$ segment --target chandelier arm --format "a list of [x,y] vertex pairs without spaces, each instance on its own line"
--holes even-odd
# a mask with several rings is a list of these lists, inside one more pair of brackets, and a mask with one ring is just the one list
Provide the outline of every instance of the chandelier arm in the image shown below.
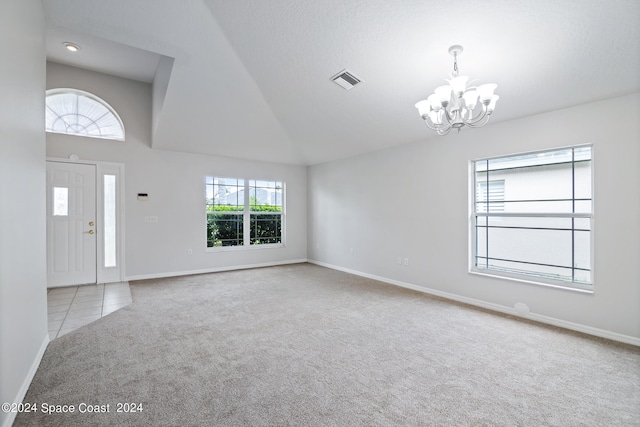
[[443,115],[447,122],[447,125],[451,126],[453,123],[453,118],[450,114],[447,108],[443,108],[444,112],[444,115]]
[[489,121],[489,116],[487,116],[486,120],[481,123],[476,124],[472,125],[467,125],[468,127],[472,129],[475,128],[479,128],[485,126]]
[[475,118],[468,121],[465,123],[471,127],[473,127],[482,121],[487,117],[490,115],[485,105],[482,106],[482,111],[479,116],[475,117]]
[[428,116],[424,116],[423,119],[426,125],[430,130],[437,131],[437,127],[435,125],[430,119]]
[[487,114],[482,117],[481,121],[477,121],[472,123],[467,123],[467,127],[468,126],[471,128],[478,128],[483,126],[487,124],[489,120],[490,116],[490,114]]
[[446,135],[451,131],[452,127],[450,126],[445,129],[439,129],[436,131],[438,135],[442,136]]
[[446,135],[452,128],[452,124],[450,123],[445,123],[447,124],[440,125],[436,127],[436,132],[440,135]]
[[449,133],[451,129],[451,125],[450,124],[444,125],[446,126],[437,125],[431,121],[431,120],[428,116],[424,116],[423,119],[426,125],[429,129],[434,131],[439,135],[445,135]]
[[475,109],[469,109],[463,99],[462,104],[460,110],[460,117],[465,124],[469,122],[472,122],[474,119],[473,112],[474,114]]

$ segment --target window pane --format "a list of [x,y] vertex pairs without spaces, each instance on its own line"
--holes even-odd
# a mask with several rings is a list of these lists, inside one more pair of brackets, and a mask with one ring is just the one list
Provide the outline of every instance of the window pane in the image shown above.
[[68,188],[62,187],[53,187],[53,216],[68,216]]
[[575,164],[575,195],[576,199],[592,199],[592,184],[591,161],[582,161]]
[[576,200],[575,202],[575,206],[574,208],[576,213],[591,213],[592,211],[592,201],[590,200]]
[[[490,258],[521,262],[525,263],[546,264],[571,268],[571,251],[572,237],[571,230],[550,230],[494,227],[490,226],[488,234],[488,252]],[[535,272],[535,267],[527,266],[521,266],[526,270],[530,268]]]
[[243,245],[243,214],[212,213],[207,213],[207,247],[235,246],[239,246]]
[[[209,183],[210,182],[207,182],[205,186],[206,196],[206,201],[207,211],[212,211],[213,209],[214,197],[214,189],[213,182]],[[208,177],[207,177],[207,181],[210,178]]]
[[483,226],[479,226],[475,228],[477,233],[476,246],[476,253],[478,257],[487,258],[487,250],[486,252],[487,247],[486,243],[487,227]]
[[278,182],[252,180],[250,183],[250,207],[252,211],[273,212],[282,212],[282,183]]
[[210,211],[244,211],[244,180],[242,180],[231,178],[215,178],[212,185],[207,183],[207,198],[211,200],[211,206]]
[[590,231],[576,231],[574,237],[575,252],[574,267],[576,268],[589,270],[591,265],[590,242]]
[[251,244],[266,244],[281,243],[281,236],[282,216],[279,214],[252,214],[250,220],[250,228]]
[[104,267],[116,267],[116,175],[104,175]]
[[[571,213],[572,185],[572,169],[571,164],[562,163],[552,165],[520,167],[488,172],[490,181],[504,180],[505,184],[504,190],[505,212],[543,212],[543,209],[550,209],[554,212],[562,211]],[[532,203],[545,203],[537,207]]]
[[590,231],[591,227],[590,225],[591,223],[591,219],[589,218],[575,218],[574,221],[574,226],[576,230],[585,231]]

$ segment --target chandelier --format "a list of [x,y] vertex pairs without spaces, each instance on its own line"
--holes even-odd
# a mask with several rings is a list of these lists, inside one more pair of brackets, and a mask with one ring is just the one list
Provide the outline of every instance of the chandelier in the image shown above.
[[489,120],[499,96],[493,94],[498,85],[490,83],[477,86],[468,86],[469,76],[460,76],[457,63],[457,56],[463,52],[463,46],[455,45],[449,48],[449,52],[454,58],[454,67],[447,85],[441,86],[435,89],[434,93],[425,100],[420,101],[414,105],[429,129],[436,131],[438,135],[446,135],[453,129],[459,130],[466,125],[471,128],[484,126]]

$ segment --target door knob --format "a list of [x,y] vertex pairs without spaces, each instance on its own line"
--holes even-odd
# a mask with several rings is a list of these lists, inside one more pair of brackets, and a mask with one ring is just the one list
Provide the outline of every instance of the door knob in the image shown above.
[[90,230],[86,232],[84,232],[90,234],[94,234],[94,230]]
[[94,226],[94,222],[92,220],[90,223],[89,221],[89,226]]

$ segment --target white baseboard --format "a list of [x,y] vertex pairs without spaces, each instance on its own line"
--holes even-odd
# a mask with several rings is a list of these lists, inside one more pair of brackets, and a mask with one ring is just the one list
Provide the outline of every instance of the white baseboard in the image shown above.
[[307,260],[307,262],[328,268],[352,274],[428,294],[479,307],[551,325],[587,334],[620,342],[637,346],[640,346],[640,338],[638,338],[568,321],[530,312],[524,316],[519,314],[514,308],[445,292],[416,285],[358,271],[322,262],[314,260]]
[[301,259],[281,261],[254,264],[238,265],[195,270],[175,272],[159,273],[140,275],[126,276],[125,281],[143,280],[150,279],[184,276],[188,275],[203,274],[219,272],[238,270],[282,265],[302,263],[308,262],[306,258],[305,259]]
[[[39,366],[50,341],[49,334],[47,333],[35,358],[27,375],[24,380],[22,385],[18,391],[15,398],[12,402],[19,403],[23,401]],[[2,427],[10,427],[13,423],[17,415],[17,412],[8,412],[4,421]]]

